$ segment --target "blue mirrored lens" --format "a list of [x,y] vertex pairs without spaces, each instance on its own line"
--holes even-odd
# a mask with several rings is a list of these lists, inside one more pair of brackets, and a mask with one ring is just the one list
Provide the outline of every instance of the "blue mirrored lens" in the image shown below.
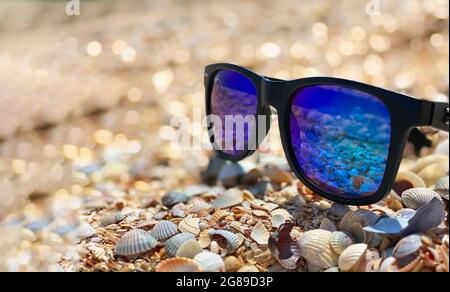
[[304,174],[319,188],[329,193],[347,198],[366,197],[376,193],[382,182],[386,167],[390,142],[391,130],[391,121],[389,112],[384,103],[377,98],[361,91],[339,86],[323,85],[306,87],[300,90],[294,96],[290,111],[290,137],[296,159]]

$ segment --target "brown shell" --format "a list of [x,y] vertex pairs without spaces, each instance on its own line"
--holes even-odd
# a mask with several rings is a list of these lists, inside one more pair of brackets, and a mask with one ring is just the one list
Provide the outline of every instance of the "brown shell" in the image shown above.
[[177,258],[170,258],[163,261],[158,264],[156,268],[156,272],[184,272],[182,273],[191,272],[201,272],[201,270],[198,264],[193,261],[192,259],[180,257],[175,257]]

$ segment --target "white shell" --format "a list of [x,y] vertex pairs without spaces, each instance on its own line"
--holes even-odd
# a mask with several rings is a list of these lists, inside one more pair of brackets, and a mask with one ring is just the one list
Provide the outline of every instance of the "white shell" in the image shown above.
[[343,232],[338,231],[332,233],[330,239],[330,244],[332,248],[337,254],[341,254],[347,247],[353,244],[353,242],[352,238],[345,233]]
[[286,220],[284,216],[279,214],[277,214],[272,216],[271,221],[273,227],[278,228],[283,224],[287,221]]
[[340,256],[338,264],[341,271],[344,272],[356,272],[358,269],[359,264],[363,261],[368,248],[367,244],[361,243],[363,244],[358,244],[352,245],[345,249]]
[[115,250],[115,254],[121,256],[136,256],[140,254],[144,253],[154,248],[157,244],[157,240],[151,236],[149,232],[141,229],[134,229],[129,231],[123,235],[121,239],[117,243]]
[[424,188],[415,188],[405,191],[402,195],[402,200],[404,204],[407,208],[415,209],[416,210],[420,208],[422,206],[430,202],[433,198],[437,198],[440,200],[442,200],[440,195],[436,192],[430,189]]
[[254,227],[252,231],[250,236],[254,241],[260,245],[267,245],[270,235],[270,233],[266,228],[261,222],[258,222]]
[[221,209],[231,207],[239,204],[243,202],[243,193],[241,190],[235,189],[229,189],[223,194],[218,197],[213,203],[212,208],[215,209]]
[[327,269],[337,265],[338,256],[331,247],[330,243],[331,232],[325,230],[317,229],[304,233],[299,242],[300,252],[301,254],[308,262],[321,269]]
[[171,237],[177,233],[177,228],[176,224],[166,220],[165,220],[158,222],[150,232],[153,237],[161,241]]
[[170,257],[174,257],[182,244],[191,239],[195,239],[195,238],[192,234],[188,233],[179,233],[168,239],[165,243],[166,254]]
[[223,260],[219,255],[206,251],[205,251],[198,254],[194,257],[194,261],[200,266],[203,271],[208,272],[220,272],[225,271],[225,265]]
[[200,234],[200,226],[199,228],[200,219],[198,218],[193,218],[190,216],[189,216],[185,218],[179,223],[178,228],[181,232],[190,233],[196,236]]
[[195,239],[192,239],[188,240],[179,247],[176,253],[176,257],[181,257],[193,259],[195,256],[203,251],[202,247],[199,244]]

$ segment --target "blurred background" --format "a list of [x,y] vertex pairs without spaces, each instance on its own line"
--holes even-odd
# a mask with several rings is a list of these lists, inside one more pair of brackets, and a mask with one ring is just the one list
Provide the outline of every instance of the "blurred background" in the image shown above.
[[[175,129],[169,126],[172,116],[192,116],[192,107],[204,107],[203,68],[209,63],[230,62],[244,65],[270,76],[287,79],[324,75],[348,78],[407,93],[421,98],[448,102],[449,74],[449,0],[314,0],[231,0],[223,1],[182,0],[80,1],[80,15],[67,15],[66,7],[70,1],[2,1],[0,8],[0,270],[15,271],[58,271],[61,257],[76,257],[80,231],[78,225],[81,208],[93,207],[91,199],[106,193],[118,196],[125,191],[112,182],[132,184],[134,192],[173,188],[198,181],[199,173],[208,162],[209,152],[200,150],[184,151],[169,142]],[[201,139],[204,132],[194,124],[191,139]],[[272,155],[283,153],[276,147],[271,148]],[[405,156],[414,156],[413,151],[406,151]]]

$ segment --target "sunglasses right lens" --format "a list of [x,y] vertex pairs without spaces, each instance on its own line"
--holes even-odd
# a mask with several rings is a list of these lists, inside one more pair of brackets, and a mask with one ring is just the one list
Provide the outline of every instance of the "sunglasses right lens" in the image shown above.
[[375,97],[366,93],[346,87],[329,85],[304,87],[295,93],[290,110],[290,132],[291,142],[298,165],[314,185],[329,193],[346,198],[356,198],[367,197],[377,192],[382,182],[386,167],[390,142],[391,128],[391,121],[389,112],[385,104]]
[[240,73],[230,70],[221,70],[215,76],[211,96],[211,118],[213,125],[212,129],[216,148],[226,154],[235,157],[239,156],[249,148],[250,140],[256,125],[256,116],[258,103],[257,90],[252,80]]

